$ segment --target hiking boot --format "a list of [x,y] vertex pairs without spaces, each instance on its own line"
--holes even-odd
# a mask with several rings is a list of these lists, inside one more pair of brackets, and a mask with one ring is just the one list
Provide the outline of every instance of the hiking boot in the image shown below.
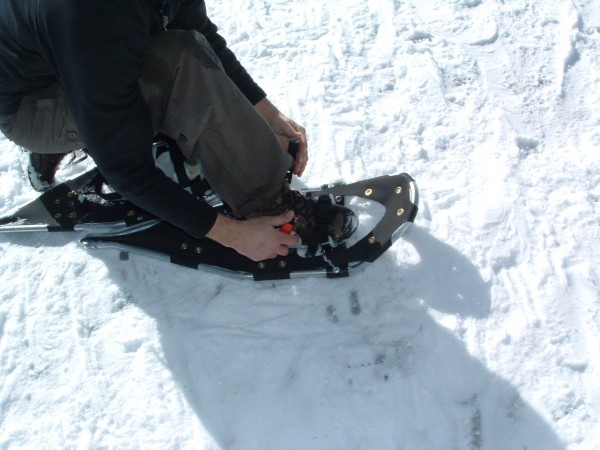
[[294,211],[295,215],[292,221],[293,229],[307,247],[310,253],[314,255],[318,250],[320,246],[327,246],[334,248],[348,239],[358,227],[358,218],[352,210],[336,203],[330,195],[322,195],[316,199],[307,197],[298,191],[288,190],[283,195],[282,205],[288,209]]
[[61,162],[66,155],[65,153],[53,154],[49,154],[37,153],[21,148],[21,164],[26,175],[33,189],[39,192],[44,192],[51,188],[55,185],[55,174]]

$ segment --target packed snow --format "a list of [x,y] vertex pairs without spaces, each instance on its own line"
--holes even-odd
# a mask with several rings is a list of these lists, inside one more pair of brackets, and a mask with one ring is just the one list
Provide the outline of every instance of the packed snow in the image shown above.
[[[208,2],[209,13],[240,59],[283,111],[306,127],[310,144],[310,166],[298,186],[361,179],[406,171],[418,181],[421,198],[419,214],[413,228],[380,259],[352,278],[259,282],[234,280],[135,254],[123,261],[116,250],[84,250],[75,234],[0,234],[0,447],[7,448],[282,449],[600,449],[600,3],[595,0],[345,0],[341,2],[275,0]],[[0,216],[37,196],[24,180],[17,152],[9,141],[0,140]],[[82,166],[60,169],[62,180],[86,169]]]

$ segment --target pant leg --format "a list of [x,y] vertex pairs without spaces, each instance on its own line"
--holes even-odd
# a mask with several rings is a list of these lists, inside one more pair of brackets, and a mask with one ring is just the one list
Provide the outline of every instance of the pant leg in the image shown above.
[[269,125],[249,102],[226,74],[214,52],[200,32],[173,30],[153,36],[144,58],[139,84],[144,98],[150,109],[155,131],[163,133],[175,139],[185,156],[192,161],[199,161],[210,184],[223,199],[242,214],[270,206],[280,193],[285,173],[291,164],[291,157],[282,147]]
[[65,153],[86,147],[81,138],[73,115],[64,95],[64,91],[58,82],[34,92],[24,97],[15,116],[6,116],[6,124],[1,130],[6,137],[18,145],[37,153]]

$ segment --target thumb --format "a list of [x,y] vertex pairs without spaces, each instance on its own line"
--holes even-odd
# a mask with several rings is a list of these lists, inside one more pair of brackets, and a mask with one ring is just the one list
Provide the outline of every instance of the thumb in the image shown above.
[[268,217],[267,223],[273,227],[277,227],[285,224],[290,222],[293,218],[294,216],[294,212],[292,211],[288,211],[278,216],[276,216]]

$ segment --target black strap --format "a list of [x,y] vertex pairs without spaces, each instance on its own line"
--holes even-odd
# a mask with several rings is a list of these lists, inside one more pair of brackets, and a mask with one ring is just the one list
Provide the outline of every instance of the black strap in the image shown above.
[[317,253],[320,247],[323,252],[327,252],[330,248],[329,243],[329,234],[330,216],[329,212],[332,205],[331,197],[328,195],[320,195],[315,203],[316,212],[315,215],[315,227],[309,242],[305,242],[309,254],[314,255]]
[[199,177],[190,180],[185,169],[185,159],[183,154],[174,140],[166,136],[160,135],[158,138],[156,158],[157,157],[168,151],[170,155],[180,185],[184,188],[190,188],[193,194],[199,198],[202,198],[207,191],[212,188],[206,179]]

